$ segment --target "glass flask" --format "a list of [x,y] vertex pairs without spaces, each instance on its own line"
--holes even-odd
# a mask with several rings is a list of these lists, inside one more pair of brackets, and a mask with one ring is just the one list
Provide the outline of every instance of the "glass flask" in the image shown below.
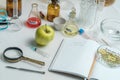
[[38,4],[36,3],[34,3],[33,2],[31,11],[26,22],[26,25],[30,28],[36,28],[40,26],[41,25],[41,21],[38,10]]
[[22,12],[22,0],[7,0],[6,3],[6,5],[7,13],[9,17],[13,17],[14,14],[18,14],[16,15],[20,16]]
[[76,11],[75,7],[74,9],[73,7],[72,10],[69,14],[69,19],[65,24],[63,27],[62,32],[65,36],[72,37],[78,34],[78,30],[79,30],[75,21]]
[[78,22],[81,28],[89,29],[93,27],[95,23],[97,15],[97,11],[103,10],[101,9],[103,8],[105,1],[103,0],[80,0],[80,10],[79,15]]
[[47,14],[47,20],[51,22],[53,22],[53,20],[54,18],[59,16],[60,10],[60,5],[58,4],[58,0],[51,0],[52,2],[48,5]]

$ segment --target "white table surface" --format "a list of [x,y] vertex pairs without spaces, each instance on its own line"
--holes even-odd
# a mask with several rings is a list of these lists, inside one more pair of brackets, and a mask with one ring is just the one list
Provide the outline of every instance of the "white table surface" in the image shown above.
[[[44,47],[40,47],[41,50],[49,54],[49,56],[50,57],[46,58],[35,52],[30,49],[30,46],[34,46],[35,44],[34,40],[35,38],[35,33],[36,29],[30,29],[23,25],[20,25],[23,27],[22,30],[21,30],[17,32],[7,30],[1,31],[0,32],[0,80],[80,80],[80,78],[73,76],[65,74],[56,73],[50,72],[49,73],[48,68],[57,50],[62,39],[65,38],[62,34],[58,31],[55,32],[55,37],[48,45]],[[46,65],[43,67],[22,61],[21,61],[17,63],[11,63],[5,62],[2,56],[2,52],[3,52],[5,48],[6,48],[11,46],[15,46],[19,47],[23,50],[24,54],[24,56],[27,56],[38,60],[42,60],[46,62]],[[120,78],[119,76],[120,72],[120,68],[116,68],[114,69],[108,68],[98,63],[96,63],[94,71],[92,76],[96,76],[97,77],[101,80],[119,80]],[[25,22],[31,9],[31,5],[33,2],[37,2],[39,5],[39,11],[43,11],[43,13],[46,13],[47,8],[47,4],[43,1],[45,0],[23,0],[22,16],[20,18],[23,23]],[[118,3],[115,3],[113,6],[107,7],[103,10],[98,18],[98,24],[96,28],[99,28],[99,22],[104,19],[107,18],[120,18],[120,14],[118,10],[119,6],[120,7]],[[45,75],[34,73],[19,71],[5,68],[5,66],[13,66],[18,67],[31,69],[38,70],[43,70],[47,73]],[[70,7],[67,11],[65,7],[62,7],[63,9],[61,12],[60,16],[65,17],[67,20],[67,17],[66,17],[70,9]],[[78,0],[71,0],[75,6],[78,12],[77,13],[78,16],[79,8]],[[6,3],[5,1],[7,0],[0,0],[0,8],[5,8]],[[52,25],[52,23],[45,21],[42,20],[42,24],[46,24],[45,23]],[[120,3],[120,1],[119,0],[115,1]],[[69,1],[70,0],[65,0],[67,1]],[[78,36],[75,37],[79,37],[79,34]],[[62,15],[63,14],[65,15]]]

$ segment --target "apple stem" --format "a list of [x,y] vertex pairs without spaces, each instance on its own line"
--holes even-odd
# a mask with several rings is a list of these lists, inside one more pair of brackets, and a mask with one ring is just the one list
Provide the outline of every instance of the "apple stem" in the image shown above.
[[47,24],[45,24],[45,30],[48,34],[49,32],[47,29]]

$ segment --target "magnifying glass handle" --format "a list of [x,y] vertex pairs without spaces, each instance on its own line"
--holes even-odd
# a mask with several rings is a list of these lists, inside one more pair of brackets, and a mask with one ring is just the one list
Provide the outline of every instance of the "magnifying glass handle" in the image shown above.
[[21,59],[25,60],[38,64],[43,65],[44,67],[45,63],[45,62],[40,61],[32,59],[27,57],[24,57]]

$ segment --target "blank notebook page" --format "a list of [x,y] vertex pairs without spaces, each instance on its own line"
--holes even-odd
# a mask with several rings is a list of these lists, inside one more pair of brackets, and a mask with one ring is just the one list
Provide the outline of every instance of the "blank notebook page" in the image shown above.
[[56,55],[49,69],[50,71],[54,71],[63,72],[79,76],[88,76],[89,71],[93,61],[94,57],[96,51],[99,46],[99,44],[94,41],[90,40],[82,39],[67,39],[63,40],[63,41],[60,48],[56,54]]

